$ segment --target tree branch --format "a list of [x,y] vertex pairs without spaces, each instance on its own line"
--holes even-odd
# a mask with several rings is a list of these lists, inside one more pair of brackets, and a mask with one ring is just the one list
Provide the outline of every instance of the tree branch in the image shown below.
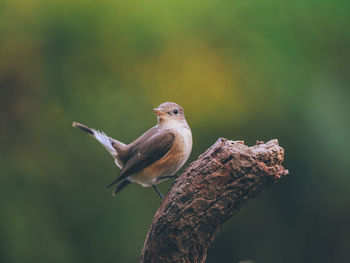
[[235,214],[250,199],[267,188],[289,172],[281,165],[284,159],[284,150],[278,144],[276,139],[266,143],[258,142],[255,146],[249,147],[238,141],[231,141],[220,137],[216,143],[212,146],[195,161],[189,165],[183,173],[175,180],[161,205],[156,213],[146,238],[141,257],[141,262],[205,262],[208,247],[212,243],[222,224]]

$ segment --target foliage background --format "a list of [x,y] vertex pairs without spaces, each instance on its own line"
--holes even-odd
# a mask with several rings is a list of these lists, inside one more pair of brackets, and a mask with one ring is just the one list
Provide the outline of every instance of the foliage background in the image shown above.
[[[156,122],[152,108],[166,101],[175,101],[184,107],[193,132],[194,146],[190,161],[194,160],[220,136],[253,144],[258,140],[278,139],[286,154],[285,166],[290,170],[290,176],[258,197],[226,224],[209,251],[207,262],[236,262],[247,260],[258,262],[350,262],[350,180],[348,163],[350,158],[349,121],[349,78],[350,43],[349,20],[350,1],[328,1],[298,0],[289,2],[273,0],[249,1],[136,1],[0,0],[0,209],[0,262],[137,262],[149,226],[160,201],[152,189],[132,185],[115,198],[103,188],[118,174],[118,170],[106,151],[91,138],[70,127],[73,119],[97,128],[125,142],[131,141]],[[170,183],[161,184],[161,191],[166,192]]]

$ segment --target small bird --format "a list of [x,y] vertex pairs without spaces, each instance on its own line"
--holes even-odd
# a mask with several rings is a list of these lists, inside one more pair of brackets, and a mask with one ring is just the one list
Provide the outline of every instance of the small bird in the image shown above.
[[90,128],[87,126],[73,121],[73,126],[87,132],[103,145],[112,156],[116,164],[121,170],[119,177],[106,186],[107,190],[114,184],[121,183],[113,190],[113,196],[132,182],[138,183],[144,187],[148,187],[152,186],[159,196],[164,199],[163,195],[161,194],[156,185],[170,178],[174,177],[176,172],[182,167],[189,158],[192,148],[192,135],[191,130],[185,118],[184,111],[182,107],[175,103],[171,102],[166,102],[153,109],[157,116],[157,124],[143,134],[130,144],[125,144],[108,136],[103,132]]

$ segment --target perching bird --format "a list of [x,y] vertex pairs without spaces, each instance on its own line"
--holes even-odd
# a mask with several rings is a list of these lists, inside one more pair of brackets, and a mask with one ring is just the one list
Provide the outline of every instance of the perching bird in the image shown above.
[[121,170],[119,177],[113,181],[106,187],[107,189],[113,185],[120,182],[113,192],[113,196],[132,182],[134,182],[146,187],[152,186],[162,199],[164,198],[155,185],[174,176],[177,171],[183,166],[189,157],[192,149],[192,136],[190,128],[186,121],[182,107],[175,103],[167,102],[154,109],[154,111],[157,115],[157,125],[151,128],[130,144],[125,144],[119,141],[109,137],[104,133],[86,126],[77,122],[73,122],[73,127],[76,127],[88,133],[100,142],[108,151],[114,159],[116,164]]

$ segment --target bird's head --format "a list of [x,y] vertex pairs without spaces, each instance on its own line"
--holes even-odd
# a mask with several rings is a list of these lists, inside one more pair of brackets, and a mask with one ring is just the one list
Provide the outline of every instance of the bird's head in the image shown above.
[[157,114],[157,118],[158,124],[162,124],[180,122],[180,123],[185,122],[186,122],[183,108],[179,105],[175,103],[171,102],[165,102],[153,110]]

